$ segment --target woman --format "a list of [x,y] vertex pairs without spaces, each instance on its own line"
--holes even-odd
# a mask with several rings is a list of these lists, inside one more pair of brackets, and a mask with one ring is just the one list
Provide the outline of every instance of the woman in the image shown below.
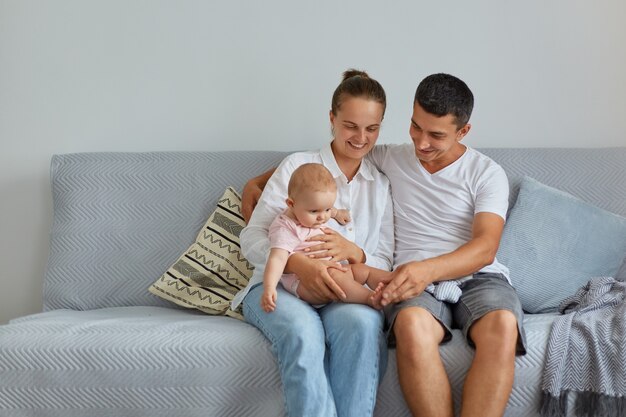
[[267,182],[263,193],[247,227],[241,233],[242,252],[256,268],[248,286],[235,298],[234,307],[242,300],[245,319],[258,328],[270,341],[278,363],[283,385],[287,414],[292,417],[347,416],[361,417],[373,415],[378,384],[386,365],[386,342],[382,331],[383,319],[381,313],[367,306],[337,302],[316,308],[279,287],[279,302],[274,312],[268,313],[261,308],[263,270],[269,253],[268,227],[277,214],[285,208],[288,181],[293,171],[304,163],[321,163],[329,169],[337,184],[337,208],[351,210],[352,221],[343,227],[333,221],[324,235],[313,237],[320,242],[310,250],[321,250],[319,257],[332,257],[328,261],[314,259],[303,254],[295,254],[290,257],[285,271],[297,274],[301,284],[311,292],[329,301],[340,300],[346,296],[329,275],[328,268],[338,268],[336,261],[346,260],[351,263],[361,263],[387,270],[391,269],[393,252],[393,216],[388,180],[364,159],[377,140],[386,105],[385,93],[380,84],[361,71],[348,70],[333,95],[330,116],[333,141],[318,151],[296,153],[285,158]]

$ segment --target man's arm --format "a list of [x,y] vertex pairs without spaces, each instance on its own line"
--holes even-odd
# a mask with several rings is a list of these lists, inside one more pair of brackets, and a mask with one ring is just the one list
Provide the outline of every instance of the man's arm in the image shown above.
[[497,214],[485,212],[475,214],[472,230],[472,239],[454,251],[440,256],[420,261],[410,262],[397,267],[392,274],[392,281],[384,288],[382,304],[385,305],[406,300],[420,294],[426,286],[433,282],[452,279],[472,274],[484,267],[493,263],[497,251],[504,226],[504,219]]
[[249,180],[245,185],[242,192],[242,214],[246,223],[248,223],[252,215],[252,213],[259,200],[263,190],[268,181],[277,168],[275,167],[262,174]]

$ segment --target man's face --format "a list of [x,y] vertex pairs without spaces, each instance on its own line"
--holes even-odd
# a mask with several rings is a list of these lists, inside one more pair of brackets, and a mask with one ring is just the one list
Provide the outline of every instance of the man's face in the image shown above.
[[471,126],[467,124],[459,129],[455,123],[455,117],[450,114],[441,117],[428,113],[417,103],[415,103],[409,132],[414,144],[416,156],[428,170],[429,167],[440,169],[450,164],[463,154],[465,148],[460,144],[460,140],[466,135]]

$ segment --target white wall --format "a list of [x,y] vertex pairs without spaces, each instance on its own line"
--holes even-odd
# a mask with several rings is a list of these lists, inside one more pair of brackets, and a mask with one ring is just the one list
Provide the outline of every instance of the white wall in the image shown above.
[[406,142],[413,92],[420,79],[433,72],[450,72],[463,78],[474,91],[477,103],[473,119],[474,128],[465,141],[473,146],[534,147],[597,147],[626,145],[623,129],[626,106],[626,3],[620,0],[590,2],[585,0],[433,2],[356,0],[344,1],[242,0],[202,1],[128,0],[0,0],[0,285],[0,322],[41,310],[42,279],[52,212],[47,170],[53,153],[100,151],[272,149],[293,150],[316,147],[329,138],[327,115],[332,92],[347,66],[366,69],[386,87],[389,103],[381,141]]

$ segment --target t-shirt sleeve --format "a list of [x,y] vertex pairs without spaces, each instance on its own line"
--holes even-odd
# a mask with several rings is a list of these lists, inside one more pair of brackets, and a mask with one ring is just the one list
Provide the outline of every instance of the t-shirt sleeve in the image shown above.
[[372,149],[366,156],[367,159],[380,171],[382,171],[385,158],[387,154],[388,149],[388,145],[375,145]]
[[475,213],[484,212],[494,213],[506,220],[506,216],[508,208],[509,186],[508,179],[504,170],[498,165],[494,163],[484,172],[479,181],[476,194]]
[[390,189],[388,187],[387,197],[383,215],[382,215],[377,248],[373,253],[369,253],[364,249],[366,260],[365,264],[374,267],[388,271],[392,269],[393,263],[394,239],[393,206]]

